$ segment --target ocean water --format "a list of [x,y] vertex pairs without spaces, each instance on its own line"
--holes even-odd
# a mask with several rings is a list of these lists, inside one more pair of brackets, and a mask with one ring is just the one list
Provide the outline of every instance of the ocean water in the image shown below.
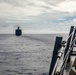
[[48,75],[51,61],[53,48],[54,48],[54,44],[56,36],[63,36],[65,40],[67,36],[68,35],[50,34],[28,34],[20,36],[19,37],[11,34],[0,34],[0,75]]

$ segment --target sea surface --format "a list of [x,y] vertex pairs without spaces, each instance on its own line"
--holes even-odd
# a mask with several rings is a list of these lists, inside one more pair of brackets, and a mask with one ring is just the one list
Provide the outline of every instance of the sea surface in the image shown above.
[[56,36],[63,36],[65,40],[67,37],[67,35],[57,34],[28,34],[20,36],[19,37],[11,34],[0,34],[0,75],[48,75],[51,61],[52,55],[53,50]]

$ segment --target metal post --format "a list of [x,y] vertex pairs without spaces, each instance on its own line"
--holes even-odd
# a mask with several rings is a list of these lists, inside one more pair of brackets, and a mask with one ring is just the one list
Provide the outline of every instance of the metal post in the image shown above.
[[[68,51],[71,40],[72,35],[71,35],[74,29],[74,26],[71,26],[70,32],[69,35],[70,37],[68,39],[66,49],[65,47],[64,58],[65,58],[67,51]],[[67,62],[70,62],[70,58],[69,58]]]
[[[75,38],[76,30],[75,28],[74,33],[72,37],[72,41],[70,42],[73,42]],[[72,48],[70,53],[69,54],[68,61],[66,62],[70,62],[70,57],[73,49],[71,44],[71,48]]]
[[55,42],[53,54],[50,67],[49,74],[50,75],[52,74],[54,68],[57,58],[58,51],[61,47],[62,37],[56,37],[56,41]]

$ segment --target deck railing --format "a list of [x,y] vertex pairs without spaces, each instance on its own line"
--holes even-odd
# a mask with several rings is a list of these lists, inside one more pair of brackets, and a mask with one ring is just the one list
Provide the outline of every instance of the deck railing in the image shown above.
[[68,37],[66,41],[63,41],[63,37],[56,37],[56,39],[53,52],[51,63],[49,73],[49,75],[64,75],[64,73],[63,73],[66,66],[66,64],[70,62],[70,57],[72,53],[74,46],[74,45],[76,42],[76,37],[75,39],[76,33],[76,27],[72,26],[71,27],[70,32]]

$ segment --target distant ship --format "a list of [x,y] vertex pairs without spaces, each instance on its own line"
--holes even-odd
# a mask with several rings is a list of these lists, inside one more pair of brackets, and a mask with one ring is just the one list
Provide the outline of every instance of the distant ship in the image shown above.
[[21,36],[22,35],[22,31],[19,27],[18,25],[18,27],[15,31],[15,35],[17,36]]

